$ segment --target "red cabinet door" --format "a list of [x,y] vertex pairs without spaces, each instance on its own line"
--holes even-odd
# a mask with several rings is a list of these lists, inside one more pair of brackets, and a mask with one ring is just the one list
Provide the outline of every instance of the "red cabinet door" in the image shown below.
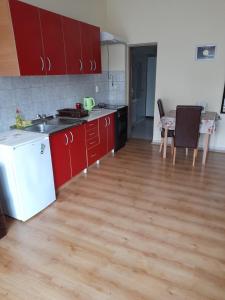
[[99,123],[100,139],[100,149],[99,147],[100,155],[101,157],[107,154],[108,150],[108,125],[109,121],[108,120],[108,116],[107,116],[99,119]]
[[87,151],[87,156],[88,166],[92,165],[94,163],[101,158],[100,149],[100,144],[99,144],[88,150]]
[[112,114],[106,117],[108,117],[108,128],[107,126],[108,130],[108,152],[114,149],[115,147],[115,115],[114,113]]
[[71,168],[70,161],[69,140],[69,136],[68,131],[61,131],[63,132],[56,133],[50,136],[50,141],[51,151],[53,170],[55,186],[56,190],[71,178]]
[[90,30],[91,30],[92,49],[93,71],[93,73],[100,73],[102,72],[101,59],[101,55],[100,38],[100,28],[95,26],[92,26]]
[[39,14],[39,9],[31,5],[15,0],[9,0],[13,26],[15,37],[19,63],[20,71],[21,75],[42,75],[46,74],[44,63],[44,57],[42,40],[40,23]]
[[81,37],[82,53],[83,69],[83,73],[91,74],[92,73],[101,73],[101,58],[100,37],[100,28],[95,26],[94,26],[84,23],[81,22]]
[[82,52],[82,56],[83,68],[82,73],[87,74],[93,73],[94,64],[93,60],[92,47],[92,42],[91,31],[90,29],[92,26],[88,24],[81,22],[80,21],[81,37]]
[[83,65],[82,59],[81,44],[80,22],[66,17],[62,17],[62,21],[63,31],[65,46],[65,53],[66,57],[67,73],[70,74],[77,74],[82,73]]
[[41,9],[39,9],[40,15],[41,26],[43,42],[44,50],[45,57],[46,71],[48,75],[59,75],[66,74],[66,70],[65,53],[62,26],[61,16],[57,14]]
[[76,175],[86,168],[87,168],[86,150],[85,139],[85,127],[86,126],[82,125],[81,126],[75,127],[70,130],[69,129],[70,137],[70,150],[71,164],[72,176]]

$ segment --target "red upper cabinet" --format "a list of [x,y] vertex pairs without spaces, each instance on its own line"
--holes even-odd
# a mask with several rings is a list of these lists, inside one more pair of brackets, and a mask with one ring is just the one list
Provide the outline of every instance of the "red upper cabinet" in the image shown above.
[[4,33],[1,38],[0,57],[0,76],[37,75],[50,75],[81,74],[79,73],[90,74],[101,72],[100,34],[100,28],[62,16],[57,14],[22,2],[17,0],[0,0],[0,32]]
[[16,45],[19,64],[20,74],[23,75],[42,75],[46,74],[44,66],[44,55],[43,50],[41,30],[39,16],[39,8],[35,7],[16,0],[9,0],[10,9],[11,13]]
[[42,9],[40,9],[40,17],[42,34],[44,50],[45,58],[46,73],[49,75],[55,75],[66,74],[65,52],[63,34],[62,27],[61,16],[55,13],[50,12]]
[[93,69],[93,73],[100,73],[102,72],[101,61],[101,56],[100,39],[100,29],[99,27],[91,26],[91,35],[92,51]]
[[88,24],[81,22],[80,23],[81,37],[82,53],[83,71],[84,74],[89,74],[93,72],[94,65],[93,63],[92,48],[91,29],[92,26]]
[[64,17],[63,16],[62,20],[64,36],[66,57],[67,66],[67,70],[68,74],[77,74],[81,73],[88,74],[97,73],[101,73],[101,60],[100,37],[100,28],[81,22],[68,18]]
[[95,26],[80,22],[81,26],[80,25],[81,31],[81,39],[82,51],[83,69],[83,73],[89,74],[96,73],[101,73],[101,58],[100,37],[100,28]]
[[66,63],[67,67],[67,73],[70,74],[78,74],[83,72],[83,63],[82,58],[81,41],[80,22],[66,17],[62,17],[62,22],[64,38],[65,46]]
[[86,152],[85,133],[85,127],[86,126],[82,125],[80,126],[72,128],[69,132],[70,134],[70,150],[71,162],[72,176],[74,176],[78,174],[87,167]]

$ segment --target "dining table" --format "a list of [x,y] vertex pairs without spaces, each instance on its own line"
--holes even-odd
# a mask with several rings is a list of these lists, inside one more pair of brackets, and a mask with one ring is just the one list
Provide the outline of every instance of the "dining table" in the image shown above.
[[[219,118],[219,115],[215,112],[206,111],[201,114],[201,119],[200,123],[199,132],[200,134],[204,134],[204,142],[203,153],[202,164],[205,165],[208,151],[209,147],[210,136],[215,132],[216,128],[216,122]],[[160,127],[165,129],[164,143],[163,156],[164,160],[166,158],[168,139],[168,130],[175,130],[176,122],[176,110],[172,110],[165,113],[165,116],[160,119],[160,123],[159,125]]]

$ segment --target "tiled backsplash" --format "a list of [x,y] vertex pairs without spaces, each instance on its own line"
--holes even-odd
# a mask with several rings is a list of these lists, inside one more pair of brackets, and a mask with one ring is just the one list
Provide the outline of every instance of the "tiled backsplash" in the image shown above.
[[[83,97],[88,96],[95,97],[96,103],[103,102],[113,104],[118,103],[125,104],[125,72],[121,71],[114,71],[109,73],[104,71],[102,74],[94,75],[48,76],[16,77],[0,77],[0,132],[9,129],[9,126],[15,123],[15,117],[17,107],[26,119],[34,119],[38,113],[43,114],[55,114],[58,108],[73,107],[76,102],[80,102]],[[99,91],[96,94],[96,86],[98,86]]]

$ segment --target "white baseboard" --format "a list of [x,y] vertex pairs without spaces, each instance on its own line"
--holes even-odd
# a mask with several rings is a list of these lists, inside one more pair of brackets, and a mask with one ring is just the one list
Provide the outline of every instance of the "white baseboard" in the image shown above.
[[[223,153],[225,153],[225,147],[216,147],[212,146],[214,147],[209,147],[209,151]],[[154,140],[153,139],[152,144],[160,145],[161,141],[162,140]],[[203,150],[203,146],[199,146],[199,149],[202,150]]]
[[[225,147],[209,147],[209,151],[223,153],[225,153]],[[202,149],[204,148],[202,147],[201,147]]]

